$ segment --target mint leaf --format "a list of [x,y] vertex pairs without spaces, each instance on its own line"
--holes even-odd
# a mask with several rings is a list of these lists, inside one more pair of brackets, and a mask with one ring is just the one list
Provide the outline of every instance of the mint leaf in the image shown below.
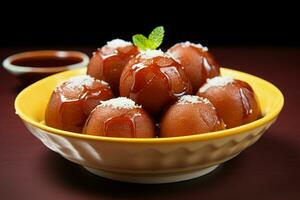
[[148,38],[141,34],[137,34],[132,37],[133,43],[136,46],[140,49],[142,50],[146,50],[149,49],[154,50],[160,46],[163,40],[164,34],[164,30],[163,26],[158,26],[150,33]]
[[148,40],[144,35],[140,34],[137,34],[132,37],[132,38],[134,45],[138,47],[142,50],[144,50],[148,49],[149,43],[148,45]]
[[163,26],[159,26],[157,27],[150,33],[148,38],[149,42],[149,47],[150,49],[154,49],[158,48],[161,44],[163,40],[164,34],[164,30]]

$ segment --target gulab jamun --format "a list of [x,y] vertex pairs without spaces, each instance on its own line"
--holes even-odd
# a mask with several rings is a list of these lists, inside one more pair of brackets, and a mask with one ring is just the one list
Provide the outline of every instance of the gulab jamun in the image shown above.
[[94,110],[93,110],[88,119],[83,130],[84,134],[100,136],[134,138],[151,138],[155,137],[155,127],[153,122],[150,116],[139,106],[133,101],[124,97],[120,97],[101,102]]
[[222,120],[218,115],[212,103],[207,99],[201,97],[189,95],[186,95],[179,98],[177,102],[169,108],[163,116],[160,125],[160,137],[169,137],[184,136],[205,133],[214,131],[223,130],[225,126]]
[[142,52],[130,60],[123,70],[120,80],[120,95],[131,99],[140,105],[142,105],[144,109],[150,113],[155,115],[159,113],[173,101],[177,100],[177,98],[183,95],[191,93],[191,85],[182,68],[181,65],[172,58],[160,50],[147,50]]
[[197,94],[198,96],[206,98],[210,100],[216,108],[219,115],[224,121],[228,128],[232,128],[257,120],[261,115],[261,111],[258,102],[256,101],[255,94],[251,86],[247,83],[243,81],[237,80],[230,77],[219,77],[221,76],[210,79],[208,79],[206,84],[203,85],[199,90]]
[[215,60],[213,56],[209,53],[207,47],[204,47],[200,44],[196,44],[188,42],[181,43],[176,44],[168,50],[168,53],[172,54],[181,64],[187,76],[191,82],[193,89],[193,94],[195,94],[200,87],[204,84],[207,78],[211,78],[220,75],[219,65]]
[[129,60],[134,56],[139,53],[138,48],[131,43],[120,39],[114,39],[101,48],[94,52],[92,57],[88,65],[87,70],[87,74],[91,76],[100,80],[103,80],[109,83],[115,95],[119,95],[119,83],[120,77],[124,67]]
[[68,131],[81,132],[87,118],[92,110],[99,104],[101,100],[107,100],[113,97],[113,95],[109,85],[106,82],[98,80],[87,75],[83,75],[74,77],[63,83],[58,86],[53,92],[47,107],[45,117],[45,123],[50,126],[56,128]]

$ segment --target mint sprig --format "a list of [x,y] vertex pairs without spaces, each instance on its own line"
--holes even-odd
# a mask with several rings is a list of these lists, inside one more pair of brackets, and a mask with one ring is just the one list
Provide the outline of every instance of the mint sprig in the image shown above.
[[145,36],[141,34],[137,34],[132,37],[133,42],[135,46],[142,50],[146,50],[149,49],[154,50],[160,46],[163,40],[164,36],[164,30],[163,26],[158,26],[149,34],[148,38]]

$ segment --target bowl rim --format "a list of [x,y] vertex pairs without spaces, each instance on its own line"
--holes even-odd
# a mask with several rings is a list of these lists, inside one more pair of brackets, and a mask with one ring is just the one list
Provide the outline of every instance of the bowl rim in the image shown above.
[[[138,144],[145,143],[149,144],[160,143],[180,143],[185,142],[206,141],[225,137],[245,132],[262,126],[276,119],[283,107],[284,103],[284,97],[280,90],[276,86],[269,82],[263,79],[253,75],[243,72],[236,70],[226,68],[222,68],[222,70],[231,71],[242,74],[242,75],[251,77],[273,89],[277,94],[276,98],[277,98],[279,102],[273,110],[269,113],[261,118],[257,120],[247,124],[233,128],[212,132],[202,134],[198,134],[185,136],[172,137],[162,138],[122,138],[112,137],[96,136],[83,134],[67,131],[62,130],[50,127],[39,122],[33,120],[22,112],[19,105],[20,104],[20,100],[26,91],[38,84],[52,78],[52,75],[36,82],[21,91],[17,96],[15,100],[15,108],[16,112],[23,121],[28,123],[35,127],[46,131],[50,134],[56,134],[61,136],[68,137],[85,140],[90,140],[107,142],[126,143],[133,143]],[[63,73],[67,73],[70,71],[62,72]]]
[[[88,65],[89,59],[88,55],[84,53],[79,51],[57,50],[36,50],[34,51],[27,51],[18,53],[11,55],[3,60],[2,65],[5,69],[9,71],[17,74],[30,73],[50,73],[59,72],[72,69]],[[66,57],[76,57],[82,59],[80,62],[73,64],[64,66],[52,67],[33,67],[16,65],[12,64],[13,61],[20,58],[35,57],[41,57],[43,56],[47,56]]]

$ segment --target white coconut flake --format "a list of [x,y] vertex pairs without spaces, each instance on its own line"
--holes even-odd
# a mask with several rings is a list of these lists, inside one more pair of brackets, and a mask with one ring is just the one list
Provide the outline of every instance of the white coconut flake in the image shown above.
[[211,102],[206,98],[201,97],[193,95],[183,95],[185,96],[181,96],[178,101],[178,104],[189,104],[200,103],[211,104]]
[[66,82],[64,83],[66,88],[72,90],[79,88],[82,88],[84,86],[91,87],[93,84],[95,79],[91,77],[88,75],[79,75],[81,76],[76,76],[71,78]]
[[209,88],[214,87],[222,87],[228,84],[233,82],[235,80],[231,77],[224,77],[219,76],[215,77],[211,79],[207,79],[206,85],[205,83],[199,90],[200,93],[202,93],[209,89]]
[[187,47],[192,46],[202,49],[204,51],[208,51],[208,48],[207,47],[202,45],[199,43],[198,44],[192,43],[189,41],[185,41],[187,42],[183,42],[180,44],[184,47]]
[[114,39],[108,42],[107,43],[107,47],[111,48],[112,49],[116,49],[122,47],[124,47],[132,45],[132,43],[127,41],[125,41],[121,39]]
[[102,80],[95,79],[97,83],[98,82],[102,84],[105,85],[106,85],[110,87],[108,83]]
[[95,81],[104,85],[109,85],[108,83],[102,80],[99,80],[92,77],[88,75],[80,75],[71,78],[67,81],[61,84],[58,88],[62,85],[64,85],[64,89],[65,88],[70,90],[83,89],[83,86],[90,87],[92,87]]
[[148,49],[144,51],[141,51],[141,54],[140,54],[142,58],[149,59],[160,56],[163,57],[169,57],[168,55],[163,52],[163,51],[159,49],[160,50],[154,50]]
[[125,97],[117,97],[119,98],[115,98],[105,101],[101,101],[101,104],[97,106],[102,107],[109,107],[117,109],[129,109],[140,108],[142,107],[138,105],[133,101],[132,100]]
[[134,70],[139,70],[143,68],[148,67],[144,64],[142,63],[138,63],[133,65],[130,67]]

